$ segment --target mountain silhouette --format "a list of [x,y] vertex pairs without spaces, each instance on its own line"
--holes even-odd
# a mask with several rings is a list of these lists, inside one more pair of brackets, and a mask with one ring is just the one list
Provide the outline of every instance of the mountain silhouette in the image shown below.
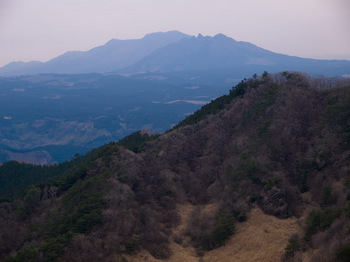
[[147,71],[154,72],[159,71],[163,72],[193,70],[226,70],[228,69],[238,71],[261,72],[266,70],[270,72],[287,71],[304,71],[312,74],[335,75],[341,75],[350,73],[350,61],[340,60],[321,60],[301,58],[275,53],[259,47],[247,42],[237,41],[222,34],[219,34],[213,37],[199,35],[196,37],[184,38],[177,42],[156,50],[151,54],[125,70],[130,72]]
[[113,39],[106,43],[105,45],[97,47],[87,51],[69,51],[47,62],[40,62],[36,61],[27,63],[21,62],[13,62],[1,68],[0,69],[0,75],[24,75],[46,73],[73,74],[86,73],[104,73],[120,69],[131,65],[148,55],[157,49],[165,46],[171,43],[176,42],[185,37],[190,37],[177,31],[171,31],[164,33],[154,33],[146,35],[144,38],[135,40],[121,40]]
[[0,68],[0,76],[19,75],[25,75],[47,73],[69,74],[92,73],[127,73],[150,72],[167,72],[193,70],[210,70],[226,70],[248,74],[253,74],[257,72],[301,71],[312,74],[330,76],[350,75],[350,61],[344,60],[322,60],[302,58],[273,52],[259,47],[247,42],[237,41],[220,33],[213,37],[200,35],[196,37],[187,35],[177,31],[171,31],[164,33],[151,33],[141,39],[127,40],[119,40],[113,39],[103,45],[84,52],[80,51],[68,52],[47,62],[31,62],[27,63],[19,62],[14,62]]

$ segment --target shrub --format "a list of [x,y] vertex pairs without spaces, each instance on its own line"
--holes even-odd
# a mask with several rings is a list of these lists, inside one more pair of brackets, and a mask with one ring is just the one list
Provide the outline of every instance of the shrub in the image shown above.
[[277,96],[278,90],[279,92],[279,87],[275,84],[271,84],[271,85],[268,90],[264,91],[266,92],[260,96],[258,100],[255,101],[248,111],[244,112],[243,117],[242,115],[241,124],[243,125],[247,125],[245,124],[250,123],[257,120],[260,116],[266,112],[266,109],[274,103]]
[[299,239],[298,235],[294,234],[295,235],[292,235],[288,241],[288,243],[285,249],[285,257],[288,258],[292,258],[294,255],[295,251],[298,251],[300,247],[299,240]]
[[246,82],[242,80],[241,82],[231,89],[230,94],[232,97],[236,97],[240,96],[242,97],[245,93],[247,88],[247,84]]
[[120,258],[120,262],[128,262],[128,261],[125,257],[121,256]]
[[244,212],[240,212],[237,217],[238,222],[242,222],[246,221],[247,217],[245,213]]
[[308,159],[304,158],[306,159],[301,159],[300,163],[298,165],[297,169],[300,174],[299,181],[301,187],[301,191],[303,192],[307,192],[309,189],[307,185],[307,181],[310,175],[310,173],[317,169],[317,167],[316,162],[312,159]]
[[171,251],[167,243],[163,243],[157,244],[159,243],[155,243],[153,244],[149,244],[147,249],[154,258],[159,259],[167,259],[170,257],[171,253]]
[[332,210],[329,208],[327,208],[323,210],[312,210],[309,214],[306,220],[306,224],[304,240],[306,241],[310,241],[312,236],[317,232],[320,230],[324,230],[328,228],[333,222],[335,218],[339,217],[341,213],[340,210]]
[[24,247],[20,249],[16,256],[17,257],[9,257],[4,260],[4,262],[20,262],[24,261],[29,262],[36,262],[37,260],[38,252],[37,248],[29,247]]
[[151,135],[151,136],[146,133],[144,134],[143,135],[141,131],[137,131],[128,136],[125,137],[117,142],[118,146],[122,146],[136,153],[137,153],[143,150],[145,144],[150,141],[155,139],[160,136],[158,135]]
[[58,237],[47,240],[42,246],[41,249],[45,254],[45,261],[55,261],[63,252],[64,247],[65,247],[70,239],[70,236],[66,235],[68,236],[58,236]]
[[139,249],[140,240],[139,239],[135,237],[132,237],[127,240],[126,239],[124,246],[125,244],[125,249],[128,254],[134,254],[138,249],[139,251]]
[[247,160],[241,162],[237,170],[234,174],[234,177],[239,178],[245,178],[250,179],[253,183],[258,184],[262,183],[261,182],[260,177],[259,179],[258,174],[262,173],[262,170],[255,161],[251,159],[247,159]]
[[350,217],[350,203],[348,203],[345,209],[345,215],[348,217]]
[[343,262],[350,262],[350,244],[348,243],[343,245],[342,245],[339,249],[336,255],[336,261]]
[[216,248],[216,247],[224,245],[225,243],[235,231],[234,220],[235,220],[233,215],[225,215],[227,216],[220,217],[218,220],[217,224],[211,233],[203,236],[202,238],[201,245],[205,250],[210,250]]
[[31,186],[27,191],[25,196],[24,197],[23,201],[20,205],[17,212],[17,217],[22,220],[26,219],[32,212],[36,205],[38,205],[38,204],[40,200],[40,194],[39,189],[33,186]]
[[323,190],[321,202],[321,207],[326,207],[331,205],[336,204],[337,200],[337,194],[332,192],[330,188],[330,187],[327,186],[323,188]]

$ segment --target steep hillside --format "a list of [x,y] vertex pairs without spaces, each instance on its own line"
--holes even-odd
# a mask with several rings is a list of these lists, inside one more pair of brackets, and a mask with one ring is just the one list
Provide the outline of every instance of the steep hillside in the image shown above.
[[136,133],[117,144],[112,143],[95,150],[90,155],[89,161],[84,161],[60,176],[55,182],[30,187],[22,198],[2,201],[0,212],[0,258],[6,261],[120,261],[157,261],[163,259],[174,261],[232,261],[233,256],[238,261],[278,261],[285,260],[320,261],[324,259],[331,261],[348,261],[350,245],[349,229],[350,223],[350,113],[350,82],[340,79],[313,79],[306,75],[286,72],[274,75],[265,72],[262,76],[255,76],[251,79],[242,81],[225,96],[218,98],[165,134],[153,137],[148,133]]

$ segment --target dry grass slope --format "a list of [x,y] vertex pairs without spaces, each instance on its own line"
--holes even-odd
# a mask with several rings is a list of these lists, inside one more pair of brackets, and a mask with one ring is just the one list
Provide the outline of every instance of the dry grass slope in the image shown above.
[[[273,216],[265,215],[259,207],[254,207],[251,211],[248,218],[245,222],[237,224],[237,229],[235,235],[230,238],[226,245],[206,253],[203,257],[199,257],[196,253],[193,247],[188,246],[184,247],[173,242],[171,248],[173,255],[166,261],[173,262],[196,262],[200,261],[207,262],[228,262],[235,261],[239,262],[268,261],[266,262],[280,261],[283,256],[286,245],[290,236],[297,232],[301,232],[301,227],[297,218],[293,217],[286,219],[279,219]],[[156,259],[149,255],[146,251],[143,251],[133,256],[126,256],[128,261],[137,262],[157,262],[164,261]],[[186,216],[189,216],[191,207],[190,205],[185,205],[181,208],[182,214],[182,222],[179,227],[183,227],[186,222]]]

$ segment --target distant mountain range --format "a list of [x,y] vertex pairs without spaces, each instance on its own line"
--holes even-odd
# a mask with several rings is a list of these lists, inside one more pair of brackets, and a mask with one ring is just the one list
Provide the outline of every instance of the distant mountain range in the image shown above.
[[350,61],[344,60],[324,60],[308,59],[275,53],[261,48],[247,42],[236,41],[222,34],[213,37],[200,35],[196,37],[187,35],[177,31],[171,31],[164,33],[156,33],[148,34],[144,38],[135,40],[111,40],[104,45],[84,52],[80,51],[68,52],[47,62],[13,62],[0,69],[0,76],[26,75],[46,73],[71,74],[92,73],[125,73],[148,72],[165,72],[195,70],[223,70],[238,71],[250,73],[259,73],[263,71],[275,72],[282,71],[302,71],[313,74],[332,76],[350,75]]
[[13,62],[1,68],[0,69],[0,75],[4,76],[17,75],[22,75],[46,73],[71,74],[90,73],[103,73],[118,70],[129,66],[149,55],[154,51],[171,43],[178,42],[180,39],[190,37],[177,31],[171,31],[166,33],[154,33],[146,35],[144,38],[136,40],[121,40],[113,39],[106,43],[105,45],[94,48],[88,51],[71,51],[46,62],[40,62],[36,61],[27,63],[21,62]]

